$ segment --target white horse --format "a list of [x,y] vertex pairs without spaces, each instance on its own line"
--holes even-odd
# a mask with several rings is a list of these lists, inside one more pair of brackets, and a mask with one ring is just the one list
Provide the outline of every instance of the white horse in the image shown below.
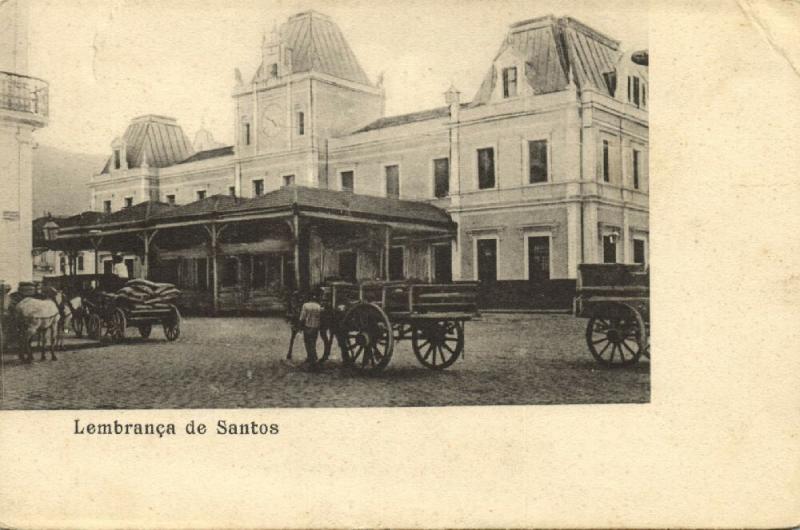
[[41,350],[41,360],[45,359],[45,352],[48,330],[50,334],[50,346],[51,360],[56,360],[55,352],[56,340],[56,335],[61,318],[59,309],[59,305],[64,301],[61,292],[56,292],[51,299],[44,300],[33,298],[25,298],[15,306],[15,315],[21,341],[21,346],[25,348],[25,355],[23,361],[32,363],[33,357],[31,342],[34,337],[38,337]]
[[65,345],[63,345],[65,334],[72,330],[78,338],[83,330],[83,323],[81,320],[81,314],[82,300],[80,296],[76,296],[65,303],[60,304],[61,318],[58,323],[57,330],[57,340],[56,345],[59,350],[63,351]]

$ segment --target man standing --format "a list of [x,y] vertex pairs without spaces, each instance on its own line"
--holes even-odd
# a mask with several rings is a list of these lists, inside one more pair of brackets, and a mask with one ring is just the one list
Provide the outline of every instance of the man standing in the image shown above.
[[315,366],[317,362],[316,343],[319,332],[321,312],[322,309],[319,303],[319,293],[316,289],[308,302],[304,303],[301,309],[299,320],[299,325],[303,331],[305,344],[307,355],[306,363],[311,367]]

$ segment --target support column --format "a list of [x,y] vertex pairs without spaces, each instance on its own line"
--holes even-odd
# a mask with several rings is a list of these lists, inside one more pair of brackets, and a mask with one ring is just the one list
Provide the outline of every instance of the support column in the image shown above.
[[213,312],[215,316],[218,314],[219,308],[219,285],[218,262],[218,243],[219,237],[225,225],[222,226],[214,224],[209,225],[203,225],[210,237],[211,245],[210,253],[211,257],[213,275],[212,290],[212,296]]
[[149,255],[150,245],[152,241],[158,232],[158,230],[154,230],[151,232],[146,231],[140,234],[139,236],[143,243],[143,255],[142,274],[142,278],[148,279],[149,273]]
[[386,225],[385,230],[384,253],[384,277],[387,281],[390,280],[390,259],[391,239],[391,235],[392,231],[390,226]]
[[103,237],[99,237],[95,238],[90,239],[94,253],[94,274],[100,274],[99,270],[99,247],[103,241]]
[[294,251],[294,273],[296,289],[301,289],[300,268],[300,221],[298,212],[295,210],[292,219],[292,223]]
[[623,206],[622,217],[623,217],[622,236],[621,234],[623,253],[623,263],[633,263],[632,240],[632,236],[630,228],[629,213],[628,209]]

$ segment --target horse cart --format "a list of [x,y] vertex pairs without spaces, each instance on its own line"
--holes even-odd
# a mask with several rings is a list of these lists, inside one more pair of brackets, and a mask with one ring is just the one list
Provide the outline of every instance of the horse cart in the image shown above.
[[330,282],[321,287],[321,303],[323,310],[321,320],[321,333],[326,348],[319,361],[328,359],[334,338],[338,344],[344,364],[360,372],[379,372],[387,367],[393,355],[395,344],[402,340],[410,340],[416,358],[425,367],[438,370],[451,366],[464,352],[464,323],[477,314],[477,282],[461,282],[450,284],[436,284],[393,282],[380,282],[356,284],[341,282]]
[[105,333],[115,342],[123,342],[127,329],[134,327],[138,329],[139,335],[143,338],[149,338],[153,325],[161,324],[165,336],[168,341],[176,341],[180,335],[181,316],[176,306],[172,304],[160,303],[151,304],[147,303],[137,303],[122,299],[112,294],[100,292],[86,306],[89,315],[87,329],[90,337],[98,339]]
[[649,273],[643,265],[613,264],[580,264],[576,296],[574,300],[574,316],[589,318],[585,335],[588,349],[597,362],[607,366],[625,366],[635,364],[643,354],[648,359],[650,354],[649,347],[650,326],[649,313]]
[[94,335],[91,330],[93,308],[97,305],[97,298],[99,293],[115,291],[123,286],[126,280],[114,274],[79,274],[75,275],[49,276],[43,279],[43,285],[51,287],[62,292],[72,314],[69,324],[76,337],[81,338],[85,331],[91,337],[97,339],[100,335]]

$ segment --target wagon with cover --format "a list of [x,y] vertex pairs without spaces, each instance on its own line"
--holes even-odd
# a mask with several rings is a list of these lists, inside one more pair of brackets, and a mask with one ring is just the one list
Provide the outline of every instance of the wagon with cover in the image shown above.
[[591,354],[597,362],[607,366],[625,366],[637,363],[642,355],[649,358],[650,352],[649,342],[650,330],[649,305],[649,272],[643,265],[615,264],[580,264],[576,296],[574,300],[574,316],[589,318],[586,330],[586,343]]
[[435,284],[382,281],[358,284],[335,282],[324,284],[321,288],[322,322],[321,329],[326,348],[320,360],[328,359],[334,339],[338,344],[344,364],[363,372],[379,372],[387,367],[392,357],[396,343],[402,340],[410,340],[416,358],[424,367],[440,370],[450,366],[463,355],[465,340],[464,333],[465,323],[477,314],[477,282],[460,282],[449,284]]

